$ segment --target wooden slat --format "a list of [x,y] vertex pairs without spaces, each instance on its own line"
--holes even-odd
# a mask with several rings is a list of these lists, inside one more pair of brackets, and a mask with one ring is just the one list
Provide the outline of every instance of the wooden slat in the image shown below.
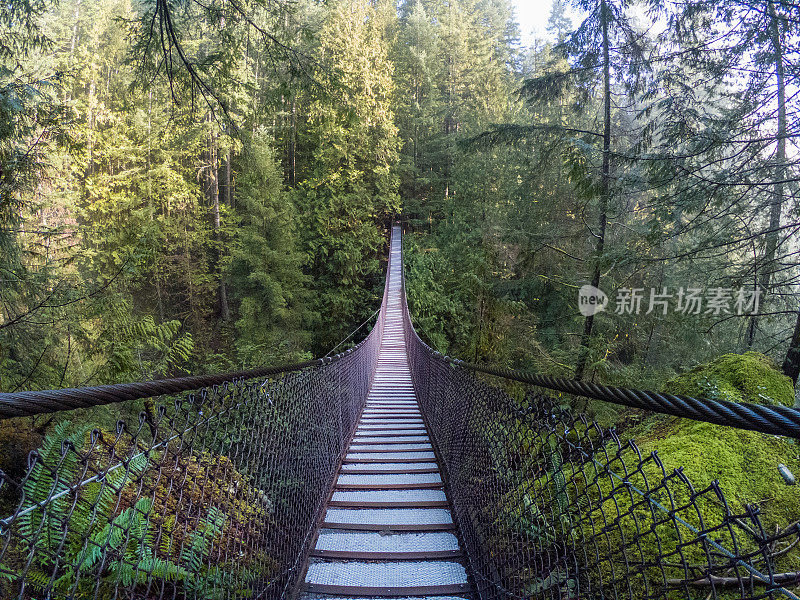
[[360,464],[383,463],[426,463],[435,462],[435,458],[366,458],[350,459],[346,458],[341,462],[344,464]]
[[356,531],[398,532],[418,532],[441,531],[451,531],[456,529],[455,523],[435,524],[380,524],[358,523],[348,523],[328,522],[326,521],[321,524],[321,528]]
[[414,501],[376,502],[354,501],[341,501],[331,500],[327,506],[346,508],[385,508],[389,509],[424,508],[450,508],[448,500],[436,501]]
[[340,474],[353,475],[397,475],[420,474],[435,474],[440,472],[438,468],[426,468],[420,469],[403,471],[387,469],[357,470],[340,470]]
[[402,429],[397,433],[365,433],[357,432],[353,440],[356,440],[361,437],[423,437],[421,436],[429,437],[427,431],[423,431],[422,433],[408,433]]
[[[417,442],[405,442],[407,441],[399,442],[360,442],[353,438],[353,441],[350,445],[351,449],[354,446],[406,446],[409,444],[430,444],[430,439]],[[351,452],[358,452],[358,450],[351,450]],[[402,450],[397,451],[402,453]],[[368,435],[363,437],[369,437]],[[421,435],[416,437],[422,437]],[[430,449],[433,449],[432,445]]]
[[421,414],[419,418],[414,418],[410,415],[394,414],[382,414],[384,415],[368,416],[362,416],[360,423],[363,424],[375,424],[370,422],[378,420],[391,421],[385,424],[423,424]]
[[[418,454],[432,451],[429,449],[413,449],[397,450],[353,449],[348,448],[348,454],[383,454],[392,453],[415,454],[420,455]],[[435,459],[428,458],[428,462]],[[391,445],[389,444],[380,444],[383,445]],[[425,443],[424,441],[419,443]]]
[[439,596],[466,593],[470,593],[470,587],[466,584],[459,584],[432,586],[398,587],[364,587],[329,585],[313,584],[304,584],[304,591],[313,593],[334,594],[355,597],[394,597],[431,596]]
[[441,489],[444,484],[440,482],[426,483],[391,484],[341,484],[337,482],[334,487],[335,490],[394,490],[421,489]]
[[380,409],[372,408],[364,411],[362,415],[362,419],[367,419],[389,417],[395,418],[396,417],[402,418],[419,417],[421,418],[421,414],[418,408],[410,408],[406,411],[399,413],[397,408],[391,408],[392,412],[384,412]]
[[439,560],[448,560],[452,562],[459,562],[465,556],[461,550],[427,551],[405,552],[369,552],[347,551],[323,550],[316,549],[311,552],[310,556],[317,558],[323,558],[347,560],[395,561],[411,560],[416,561]]

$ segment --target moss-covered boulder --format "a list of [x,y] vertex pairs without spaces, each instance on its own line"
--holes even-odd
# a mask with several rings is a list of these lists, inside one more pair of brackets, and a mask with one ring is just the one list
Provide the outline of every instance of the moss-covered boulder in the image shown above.
[[[491,539],[494,551],[512,556],[512,551],[548,555],[541,563],[554,563],[564,546],[578,549],[576,561],[586,561],[574,572],[517,572],[515,583],[533,597],[557,583],[563,590],[579,570],[586,581],[580,585],[610,597],[651,597],[656,590],[668,599],[687,598],[682,582],[697,581],[697,598],[706,598],[711,590],[701,583],[709,575],[732,577],[731,563],[721,548],[741,556],[751,556],[757,568],[793,573],[800,562],[800,547],[794,545],[793,524],[800,520],[800,494],[783,480],[777,468],[781,463],[800,476],[800,447],[790,439],[680,418],[652,414],[625,429],[622,439],[596,435],[593,428],[568,420],[551,428],[528,422],[505,421],[503,432],[495,428],[492,440],[499,440],[505,452],[493,451],[492,456],[511,491],[503,495],[495,507],[497,532]],[[766,356],[751,352],[742,355],[728,354],[672,379],[664,388],[672,393],[742,402],[792,405],[794,395],[790,379],[782,375]],[[716,590],[716,596],[725,600],[737,600],[742,597],[738,586]],[[767,536],[784,532],[768,549],[761,541],[761,527]],[[763,553],[770,553],[770,567],[764,566]],[[625,443],[634,437],[636,445]]]
[[[577,453],[575,439],[585,440],[590,431],[572,429],[549,436],[550,444],[528,444],[534,454],[516,476],[514,489],[500,498],[494,510],[496,533],[490,540],[495,552],[513,557],[512,550],[547,556],[541,562],[555,564],[564,547],[576,549],[578,565],[567,574],[555,573],[559,578],[575,578],[580,571],[586,588],[607,597],[648,598],[663,590],[665,600],[686,599],[686,591],[680,582],[703,580],[710,574],[727,577],[732,565],[720,547],[740,556],[753,556],[757,567],[766,569],[761,558],[766,547],[760,543],[761,526],[768,535],[783,532],[772,548],[770,568],[777,572],[793,572],[800,563],[800,550],[794,543],[793,524],[800,520],[800,497],[795,486],[786,485],[776,467],[781,462],[795,473],[800,473],[799,447],[788,439],[683,419],[661,418],[641,429],[636,446],[610,439],[591,454]],[[538,572],[516,572],[515,583],[534,597],[553,583]],[[716,596],[722,600],[741,600],[738,587],[717,590]],[[711,589],[699,584],[696,599],[706,598]],[[542,435],[530,427],[531,437]],[[709,537],[717,546],[709,547]],[[560,580],[561,587],[570,581]]]
[[[761,507],[764,518],[772,524],[787,524],[800,517],[800,495],[795,487],[786,486],[776,467],[782,462],[795,473],[800,473],[800,448],[790,439],[685,419],[656,417],[638,431],[631,432],[645,454],[656,450],[668,471],[682,467],[694,484],[703,487],[716,480],[737,511],[746,504],[756,503]],[[673,378],[664,388],[672,393],[742,402],[793,405],[794,391],[792,381],[780,372],[769,358],[755,351],[742,354],[726,354]]]
[[794,401],[794,391],[791,379],[780,372],[769,358],[757,352],[747,352],[743,354],[725,354],[710,362],[702,364],[669,380],[665,386],[664,391],[674,394],[738,402],[746,402],[762,404],[780,404],[791,406]]
[[701,489],[716,480],[734,511],[742,511],[746,504],[758,504],[762,517],[767,524],[785,526],[800,518],[800,495],[796,487],[787,485],[778,471],[778,464],[785,464],[794,474],[800,474],[800,449],[792,440],[740,429],[676,418],[653,429],[650,434],[638,437],[636,441],[643,455],[656,451],[668,473],[681,467],[696,488]]

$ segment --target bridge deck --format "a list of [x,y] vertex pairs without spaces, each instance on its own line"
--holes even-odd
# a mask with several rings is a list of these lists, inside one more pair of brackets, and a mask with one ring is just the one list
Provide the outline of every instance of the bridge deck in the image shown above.
[[389,290],[384,332],[373,383],[357,429],[345,456],[307,566],[301,599],[306,600],[329,599],[342,597],[367,599],[392,597],[417,598],[435,597],[439,600],[460,600],[467,597],[469,586],[463,558],[435,455],[417,401],[407,360],[401,309],[401,276],[400,235],[393,237],[389,274]]

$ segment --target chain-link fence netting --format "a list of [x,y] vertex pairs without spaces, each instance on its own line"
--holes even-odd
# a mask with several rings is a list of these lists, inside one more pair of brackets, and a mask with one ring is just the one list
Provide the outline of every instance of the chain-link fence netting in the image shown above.
[[[322,511],[342,454],[364,405],[377,358],[383,322],[383,309],[371,334],[356,348],[312,366],[257,379],[239,380],[185,394],[149,400],[133,422],[120,421],[115,428],[100,428],[70,412],[53,413],[55,421],[38,450],[32,451],[20,476],[0,473],[0,597],[22,599],[201,598],[205,600],[236,598],[287,598],[302,567],[316,521]],[[116,406],[124,414],[126,402]]]
[[[357,347],[337,357],[265,377],[236,380],[184,394],[145,400],[137,418],[100,428],[82,413],[52,411],[63,399],[55,391],[46,396],[43,410],[54,420],[48,434],[16,474],[0,472],[0,598],[73,600],[93,598],[179,599],[291,598],[342,455],[362,410],[376,363],[385,318],[383,307],[373,332]],[[480,598],[544,598],[578,600],[616,598],[713,599],[797,598],[800,590],[800,514],[787,506],[778,511],[762,498],[743,499],[714,483],[694,487],[691,474],[665,467],[661,459],[536,391],[542,389],[474,370],[433,352],[414,332],[403,295],[404,325],[413,383],[443,470],[470,573]],[[71,390],[70,407],[81,399]]]

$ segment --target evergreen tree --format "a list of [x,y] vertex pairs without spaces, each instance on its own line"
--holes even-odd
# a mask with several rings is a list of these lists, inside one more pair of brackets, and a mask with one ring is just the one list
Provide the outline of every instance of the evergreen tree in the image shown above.
[[[671,26],[665,41],[690,58],[661,65],[657,72],[662,89],[666,86],[676,89],[667,102],[659,99],[653,121],[652,185],[661,191],[660,212],[673,222],[672,238],[685,240],[684,256],[702,256],[706,247],[723,248],[727,255],[724,267],[735,283],[761,291],[762,314],[749,316],[742,346],[749,349],[762,338],[768,347],[774,347],[771,338],[780,334],[792,353],[794,337],[788,334],[793,328],[781,313],[796,311],[795,303],[782,300],[797,282],[799,276],[782,266],[790,251],[786,245],[791,235],[784,222],[789,186],[796,175],[787,157],[788,125],[797,111],[785,96],[794,76],[788,57],[796,45],[797,23],[782,15],[780,4],[722,0],[709,3],[689,2],[681,12],[669,13]],[[723,40],[713,51],[708,49],[708,39]],[[792,361],[784,359],[785,370]]]
[[439,129],[441,108],[436,79],[438,65],[439,41],[437,29],[421,0],[417,0],[401,6],[401,25],[393,55],[397,83],[395,96],[398,132],[404,143],[401,148],[400,183],[406,214],[420,213],[420,204],[425,204],[433,190],[438,187],[437,165],[433,159],[431,143]]
[[567,13],[567,5],[565,0],[552,0],[551,8],[546,29],[555,39],[557,44],[561,44],[565,39],[572,27],[572,22]]
[[257,130],[243,157],[246,162],[240,166],[242,175],[238,183],[236,241],[230,268],[230,279],[238,300],[237,347],[241,365],[269,364],[282,360],[301,358],[307,345],[306,327],[309,279],[302,271],[305,259],[303,255],[296,247],[296,212],[288,194],[283,189],[283,175],[276,161],[269,136],[262,130]]
[[[573,178],[586,195],[596,201],[597,224],[586,228],[594,242],[591,274],[588,282],[596,288],[600,285],[601,275],[605,268],[608,213],[612,196],[612,85],[616,84],[630,97],[641,89],[643,75],[649,67],[643,47],[643,39],[626,12],[631,4],[626,0],[580,0],[575,6],[589,15],[557,49],[572,59],[572,65],[566,70],[526,80],[522,92],[533,102],[558,99],[567,83],[572,83],[579,91],[575,108],[579,110],[585,109],[593,91],[598,88],[601,100],[600,119],[602,123],[601,131],[579,131],[560,126],[543,128],[547,131],[566,134],[583,134],[591,145],[595,139],[601,142],[599,177],[594,177],[586,171],[586,163],[593,158],[584,156],[580,146],[572,146],[575,150],[568,159],[571,164]],[[585,317],[575,372],[576,379],[582,378],[589,359],[589,351],[595,315]],[[540,130],[536,125],[531,131]]]
[[315,309],[323,326],[317,329],[316,348],[320,351],[331,347],[348,333],[347,328],[367,317],[374,308],[381,279],[378,260],[384,248],[385,238],[380,226],[400,209],[394,165],[397,159],[398,142],[392,109],[394,86],[388,52],[387,36],[395,16],[391,3],[374,4],[366,0],[339,0],[328,7],[329,13],[319,34],[320,54],[324,59],[324,68],[335,76],[325,90],[316,90],[309,107],[308,137],[301,142],[313,148],[313,160],[304,180],[300,182],[298,202],[305,219],[305,248],[310,258],[309,272],[314,282]]

